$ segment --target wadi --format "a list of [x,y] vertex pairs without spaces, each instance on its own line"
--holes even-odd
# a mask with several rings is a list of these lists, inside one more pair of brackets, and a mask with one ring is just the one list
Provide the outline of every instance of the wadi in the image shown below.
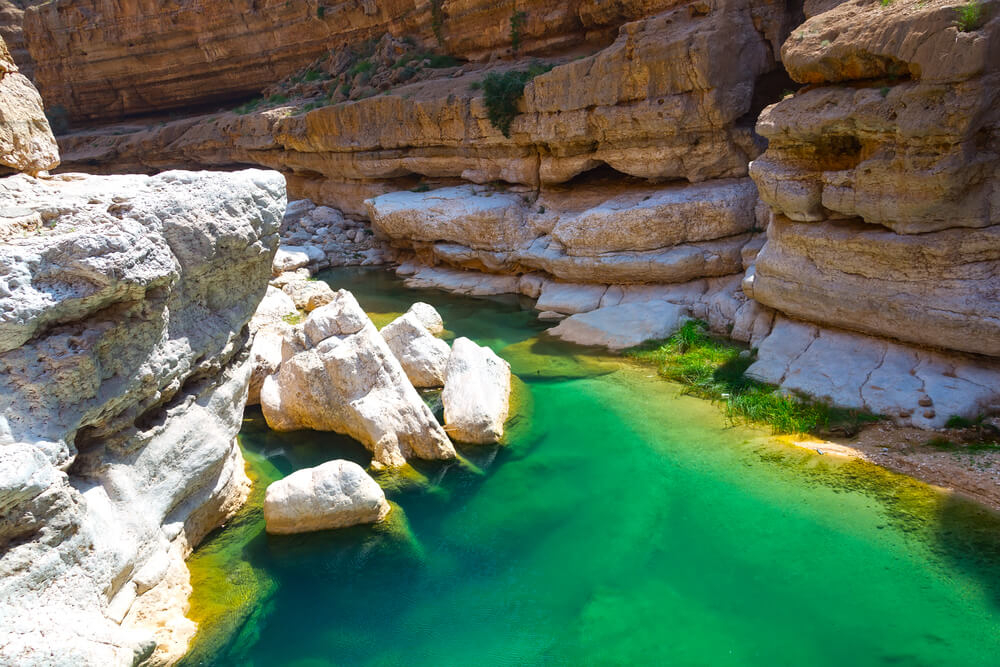
[[193,0],[186,2],[0,0],[0,664],[19,665],[885,665],[991,665],[1000,648],[1000,40],[1000,0],[568,0]]

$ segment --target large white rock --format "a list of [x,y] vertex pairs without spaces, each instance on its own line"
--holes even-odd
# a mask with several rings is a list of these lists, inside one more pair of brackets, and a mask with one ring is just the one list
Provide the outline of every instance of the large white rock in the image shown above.
[[371,450],[377,464],[400,467],[412,456],[427,459],[451,459],[456,453],[447,436],[404,373],[403,369],[385,341],[349,292],[341,289],[330,304],[312,312],[303,326],[292,329],[283,344],[283,360],[277,372],[266,379],[261,390],[261,404],[265,418],[272,429],[283,431],[309,429],[344,433],[358,440]]
[[260,404],[260,391],[264,381],[267,377],[276,372],[282,360],[282,349],[283,341],[290,327],[286,324],[263,327],[255,333],[250,352],[251,375],[249,385],[247,401],[248,406]]
[[274,276],[301,268],[320,261],[325,258],[325,254],[321,248],[312,245],[298,246],[286,246],[282,245],[278,250],[274,257],[272,269]]
[[925,428],[941,428],[952,415],[971,417],[1000,408],[1000,362],[988,358],[924,349],[884,339],[851,332],[823,328],[777,316],[771,333],[759,345],[758,360],[746,371],[750,376],[795,392],[844,407],[862,409],[891,418],[898,423]]
[[255,332],[264,327],[281,325],[299,314],[295,304],[290,297],[281,290],[269,285],[249,324],[250,331]]
[[688,309],[684,306],[662,301],[650,301],[605,307],[589,312],[570,316],[548,331],[552,335],[567,341],[583,345],[601,346],[613,350],[620,350],[633,347],[649,340],[669,338],[687,318]]
[[431,334],[436,336],[442,334],[444,330],[443,320],[441,316],[435,308],[429,304],[422,302],[414,302],[407,311],[407,314],[413,315]]
[[408,312],[384,327],[380,332],[390,349],[399,361],[404,371],[414,386],[419,388],[440,387],[444,385],[446,371],[451,349],[446,342],[433,336],[414,312]]
[[598,308],[607,289],[607,285],[600,285],[565,283],[552,281],[545,283],[534,309],[541,311],[552,311],[567,314],[572,314],[588,312]]
[[290,534],[338,528],[379,521],[389,513],[390,507],[381,488],[358,464],[344,460],[334,460],[313,468],[299,470],[284,478],[273,483],[267,488],[263,508],[266,531],[273,534]]
[[447,368],[445,386],[442,396],[446,429],[456,441],[481,444],[499,442],[503,436],[505,423],[508,417],[511,386],[510,365],[487,347],[482,347],[467,338],[462,337],[455,340]]
[[326,282],[319,280],[311,280],[302,275],[299,279],[286,281],[281,290],[291,298],[296,308],[310,312],[332,301],[334,297],[334,291]]
[[251,367],[246,363],[245,328],[265,291],[285,202],[283,177],[276,172],[247,171],[231,173],[166,172],[155,177],[58,175],[44,181],[17,175],[0,181],[0,202],[38,215],[49,223],[45,229],[0,243],[0,545],[0,665],[132,665],[152,656],[155,663],[177,661],[196,629],[184,616],[190,584],[183,561],[194,545],[240,507],[250,487],[235,437],[241,426]]

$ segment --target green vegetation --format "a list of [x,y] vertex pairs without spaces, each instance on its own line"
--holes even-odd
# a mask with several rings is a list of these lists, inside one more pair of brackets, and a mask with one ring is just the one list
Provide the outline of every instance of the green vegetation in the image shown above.
[[527,83],[537,76],[550,70],[553,66],[536,63],[524,71],[508,71],[501,73],[491,72],[486,75],[482,82],[482,87],[489,120],[493,126],[509,138],[511,125],[518,112],[517,107]]
[[417,193],[421,193],[428,192],[430,189],[429,185],[425,183],[420,183],[415,187],[411,189],[412,192]]
[[970,0],[965,4],[956,9],[957,16],[955,24],[960,32],[969,32],[977,30],[983,24],[984,14],[984,9],[981,3],[977,0]]
[[890,87],[886,86],[882,86],[884,87],[881,87],[879,92],[883,98],[887,97],[890,91]]
[[304,74],[302,79],[306,82],[314,82],[328,77],[324,73],[310,68]]
[[510,18],[510,26],[511,46],[513,54],[517,54],[520,48],[522,36],[521,33],[527,14],[522,11],[514,11]]
[[326,7],[321,5],[317,7],[317,18],[322,19],[325,17]]
[[442,4],[443,0],[431,0],[432,29],[439,46],[444,47],[444,42],[443,34],[444,14]]
[[882,7],[888,7],[892,4],[893,0],[880,0],[880,3]]
[[374,64],[369,59],[363,59],[353,65],[348,72],[349,77],[353,78],[359,74],[368,73],[374,68]]
[[687,322],[669,339],[637,348],[627,353],[632,358],[657,365],[660,374],[667,379],[687,385],[687,393],[713,400],[724,400],[726,415],[730,421],[769,424],[775,433],[841,432],[850,435],[855,434],[863,423],[876,421],[877,417],[854,410],[834,408],[820,402],[804,400],[780,392],[778,388],[749,378],[744,373],[753,361],[753,356],[732,342],[710,335],[706,323],[698,319]]
[[300,313],[290,313],[282,316],[282,320],[286,323],[293,326],[299,324],[304,320],[304,316]]
[[235,113],[242,115],[248,114],[258,109],[265,101],[261,98],[256,98],[239,106],[234,109]]

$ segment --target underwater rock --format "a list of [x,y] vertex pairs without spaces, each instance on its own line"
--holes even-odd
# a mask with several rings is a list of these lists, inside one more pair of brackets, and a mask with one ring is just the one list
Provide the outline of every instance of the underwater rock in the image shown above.
[[510,407],[511,375],[509,364],[494,353],[490,348],[480,346],[467,338],[461,337],[454,341],[451,356],[448,363],[444,389],[442,396],[446,429],[453,438],[460,442],[484,444],[499,442],[502,438]]
[[381,488],[358,464],[344,460],[334,460],[312,468],[301,469],[267,487],[263,510],[267,532],[273,534],[290,534],[338,528],[380,521],[388,515],[390,507]]

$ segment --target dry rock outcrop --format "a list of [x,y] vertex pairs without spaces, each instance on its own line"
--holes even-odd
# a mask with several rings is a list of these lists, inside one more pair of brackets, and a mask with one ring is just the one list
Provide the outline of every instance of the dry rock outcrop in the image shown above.
[[266,531],[273,534],[290,534],[338,528],[380,521],[388,515],[390,507],[381,488],[358,464],[344,460],[334,460],[312,468],[300,469],[268,486],[263,507]]
[[283,340],[281,362],[278,371],[264,380],[259,394],[264,416],[270,428],[283,431],[305,429],[334,431],[350,435],[371,450],[376,465],[402,466],[408,458],[453,459],[456,453],[449,439],[413,386],[385,341],[351,294],[341,289],[332,302],[313,311],[302,325],[294,327]]
[[183,561],[193,546],[237,509],[250,489],[235,437],[240,428],[250,369],[246,361],[247,324],[264,294],[285,201],[283,178],[275,172],[249,171],[224,174],[173,172],[154,177],[62,175],[44,181],[21,175],[0,180],[0,216],[0,435],[0,663],[24,665],[114,665],[174,661],[182,655],[196,627],[184,617],[190,585]]
[[[440,316],[434,317],[427,313],[425,308],[417,308],[418,312],[407,312],[384,327],[380,333],[390,349],[399,361],[404,371],[414,387],[421,388],[443,387],[445,380],[445,375],[451,350],[446,342],[435,337],[421,319],[421,312],[426,313],[423,318],[435,322],[440,322]],[[418,304],[432,310],[428,304]]]
[[811,87],[763,111],[757,130],[769,139],[768,151],[754,162],[750,170],[764,200],[776,214],[755,265],[751,294],[757,301],[796,318],[926,346],[1000,357],[1000,254],[1000,149],[1000,3],[982,2],[983,24],[959,30],[955,4],[942,1],[893,3],[890,7],[850,0],[807,20],[782,46],[783,61],[791,76]]
[[482,444],[496,443],[502,439],[510,408],[511,376],[509,364],[494,353],[490,348],[478,345],[468,338],[460,337],[454,341],[451,355],[448,362],[442,401],[444,408],[445,427],[452,438],[460,442]]
[[40,172],[52,169],[59,165],[58,149],[48,122],[44,114],[42,99],[29,80],[19,71],[7,49],[4,39],[0,38],[0,176],[4,167],[34,175]]

